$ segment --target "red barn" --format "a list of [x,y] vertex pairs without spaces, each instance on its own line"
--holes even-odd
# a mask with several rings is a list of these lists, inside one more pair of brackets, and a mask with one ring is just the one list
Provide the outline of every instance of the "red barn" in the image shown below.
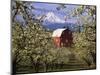
[[70,29],[61,28],[63,29],[58,29],[54,30],[53,34],[52,35],[54,43],[56,47],[68,47],[69,46],[70,47],[71,46],[73,42],[72,31],[68,30]]

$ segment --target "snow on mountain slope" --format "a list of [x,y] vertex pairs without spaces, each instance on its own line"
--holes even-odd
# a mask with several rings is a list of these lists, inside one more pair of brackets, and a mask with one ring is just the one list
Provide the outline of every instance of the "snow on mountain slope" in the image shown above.
[[47,21],[53,23],[65,23],[65,21],[61,19],[52,12],[48,12],[46,15],[46,18],[45,16],[44,21]]
[[[43,14],[42,15],[35,17],[38,19],[42,18],[43,23],[42,23],[44,27],[50,29],[50,30],[54,30],[58,28],[61,28],[66,27],[67,29],[67,27],[72,30],[74,30],[74,27],[77,26],[77,19],[67,19],[66,22],[63,18],[62,20],[61,17],[56,14],[52,12],[47,12],[49,13]],[[43,16],[44,16],[44,17],[43,18]]]

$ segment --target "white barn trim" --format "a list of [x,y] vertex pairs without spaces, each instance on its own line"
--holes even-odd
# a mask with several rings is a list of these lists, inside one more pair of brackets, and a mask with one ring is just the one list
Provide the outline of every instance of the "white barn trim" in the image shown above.
[[63,31],[67,29],[64,28],[60,28],[62,29],[57,29],[53,31],[52,37],[60,37]]

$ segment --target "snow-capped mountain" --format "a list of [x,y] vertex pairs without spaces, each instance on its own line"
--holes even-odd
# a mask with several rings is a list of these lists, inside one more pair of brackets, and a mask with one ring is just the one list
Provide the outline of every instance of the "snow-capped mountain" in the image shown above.
[[68,28],[73,31],[74,31],[76,26],[77,26],[77,19],[68,19],[66,20],[62,19],[56,14],[52,12],[49,12],[44,15],[43,14],[39,16],[35,17],[40,20],[42,17],[43,24],[42,25],[46,28],[52,30],[54,30],[58,28],[63,28],[64,27]]
[[44,21],[47,21],[53,23],[65,23],[65,21],[61,19],[52,12],[48,12],[46,15],[46,18],[45,16]]
[[65,21],[61,19],[52,12],[48,12],[45,16],[47,16],[42,20],[45,21],[52,23],[65,23]]
[[54,13],[53,12],[49,12],[43,15],[36,16],[35,18],[39,20],[42,19],[43,22],[52,23],[75,23],[73,24],[77,23],[77,20],[73,19],[75,20],[71,19],[67,19],[66,21],[63,19],[62,19]]

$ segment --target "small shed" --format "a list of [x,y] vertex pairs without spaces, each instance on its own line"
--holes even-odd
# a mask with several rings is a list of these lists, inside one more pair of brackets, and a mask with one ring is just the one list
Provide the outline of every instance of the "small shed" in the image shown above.
[[64,28],[62,28],[54,30],[52,35],[53,39],[53,41],[56,47],[66,47],[71,46],[73,42],[72,31],[68,29]]

